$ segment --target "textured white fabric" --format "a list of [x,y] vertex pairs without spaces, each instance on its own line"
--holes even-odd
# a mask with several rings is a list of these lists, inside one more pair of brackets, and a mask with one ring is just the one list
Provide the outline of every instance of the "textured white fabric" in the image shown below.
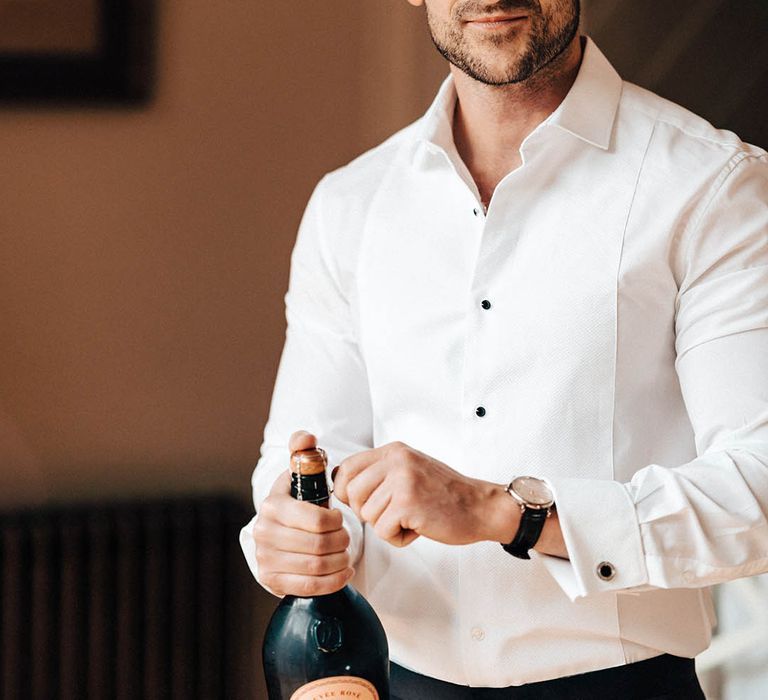
[[[708,645],[713,617],[707,585],[768,569],[768,155],[675,105],[622,80],[590,40],[577,79],[564,101],[521,145],[523,165],[500,181],[485,216],[475,186],[453,144],[450,119],[457,95],[449,77],[425,117],[345,167],[325,177],[310,200],[293,253],[287,304],[288,331],[253,489],[256,509],[287,462],[287,437],[299,427],[315,432],[335,463],[356,451],[399,439],[469,475],[503,484],[521,473],[551,480],[571,561],[536,555],[531,561],[516,560],[491,541],[453,548],[421,538],[405,549],[393,549],[345,512],[359,562],[354,583],[374,605],[388,631],[392,660],[415,671],[459,684],[502,687],[614,666],[667,652],[692,657]],[[243,531],[246,555],[257,576],[248,526]],[[597,575],[601,562],[611,563],[616,575],[609,581]]]

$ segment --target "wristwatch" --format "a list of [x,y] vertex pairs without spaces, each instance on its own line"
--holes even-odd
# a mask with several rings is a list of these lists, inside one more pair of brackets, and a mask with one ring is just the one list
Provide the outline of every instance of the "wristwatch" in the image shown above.
[[522,514],[518,530],[513,540],[508,544],[502,544],[503,549],[513,556],[524,559],[530,559],[529,550],[534,547],[540,536],[546,520],[551,514],[554,503],[552,491],[544,480],[530,476],[519,476],[512,480],[505,490],[520,505]]

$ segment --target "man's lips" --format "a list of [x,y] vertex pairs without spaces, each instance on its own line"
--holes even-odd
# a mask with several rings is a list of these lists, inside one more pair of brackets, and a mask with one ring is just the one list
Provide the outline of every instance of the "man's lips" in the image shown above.
[[527,19],[527,16],[523,15],[516,15],[512,16],[508,15],[497,15],[493,16],[487,16],[464,20],[468,24],[484,26],[500,26]]

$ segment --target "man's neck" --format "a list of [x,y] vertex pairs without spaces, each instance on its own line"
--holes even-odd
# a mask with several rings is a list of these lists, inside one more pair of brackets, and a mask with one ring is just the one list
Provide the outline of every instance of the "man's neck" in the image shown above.
[[484,204],[488,204],[496,186],[505,175],[521,165],[519,149],[524,139],[560,105],[576,79],[582,58],[582,47],[578,35],[562,54],[525,82],[502,86],[489,86],[474,80],[455,67],[451,67],[458,97],[453,120],[453,134],[456,147],[477,185]]

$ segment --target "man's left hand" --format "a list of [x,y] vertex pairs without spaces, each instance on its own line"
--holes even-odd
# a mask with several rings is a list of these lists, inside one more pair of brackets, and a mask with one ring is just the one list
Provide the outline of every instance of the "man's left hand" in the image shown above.
[[501,485],[467,477],[439,461],[400,442],[395,442],[350,456],[342,462],[334,479],[334,495],[352,508],[361,520],[370,524],[381,538],[393,545],[401,547],[408,545],[420,535],[447,544],[467,544],[484,540],[507,542],[513,538],[519,524],[520,510]]

